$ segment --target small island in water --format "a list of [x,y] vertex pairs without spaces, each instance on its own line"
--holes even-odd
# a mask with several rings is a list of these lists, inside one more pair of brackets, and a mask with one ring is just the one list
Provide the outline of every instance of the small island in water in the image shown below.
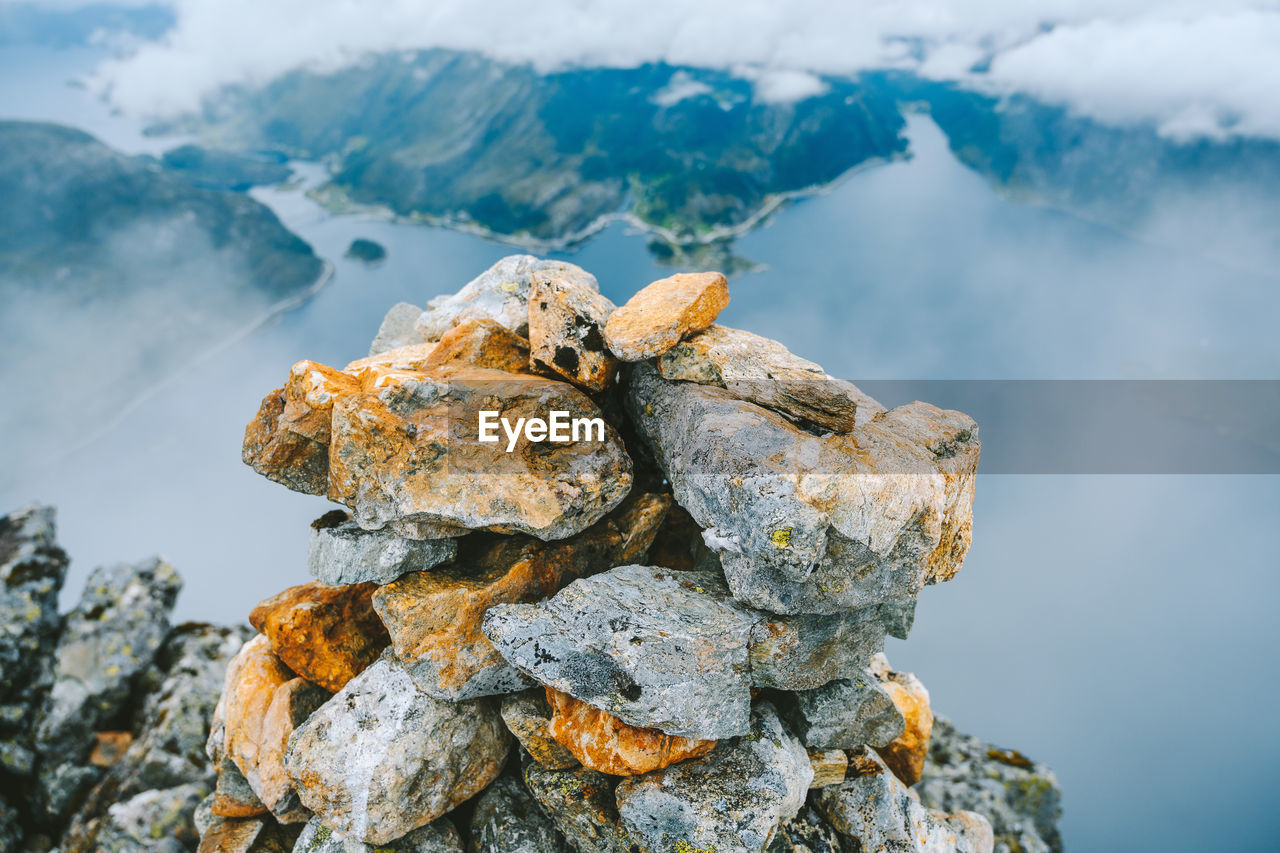
[[365,238],[356,238],[350,244],[345,253],[345,257],[352,258],[369,265],[376,265],[385,260],[387,255],[386,249],[378,242]]

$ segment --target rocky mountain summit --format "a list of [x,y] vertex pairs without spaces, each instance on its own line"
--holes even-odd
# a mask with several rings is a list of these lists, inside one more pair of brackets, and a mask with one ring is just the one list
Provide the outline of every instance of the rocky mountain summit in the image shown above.
[[21,512],[4,520],[5,694],[3,849],[272,852],[447,851],[451,853],[659,853],[1057,850],[1058,783],[1047,767],[960,734],[933,713],[925,685],[885,659],[885,637],[907,637],[922,587],[954,578],[968,549],[979,440],[972,419],[919,402],[889,409],[774,342],[714,324],[730,293],[720,273],[681,274],[649,285],[620,308],[601,295],[594,276],[571,264],[518,255],[504,259],[453,295],[391,309],[367,356],[340,369],[305,360],[293,367],[246,427],[243,460],[270,480],[344,505],[311,524],[308,565],[312,579],[265,599],[248,614],[256,633],[166,625],[179,580],[162,560],[96,572],[79,608],[61,619],[52,605],[65,567],[47,510]]
[[[730,293],[720,273],[681,274],[653,283],[618,308],[601,294],[594,276],[571,264],[518,255],[504,259],[453,295],[391,309],[367,357],[339,369],[309,361],[296,364],[245,429],[244,461],[269,479],[346,506],[312,524],[309,569],[315,579],[267,599],[250,616],[259,633],[230,666],[208,746],[220,770],[218,793],[201,809],[202,850],[607,851],[1004,851],[1061,849],[1053,827],[1059,800],[1053,774],[1013,752],[973,746],[943,723],[946,743],[934,743],[929,693],[914,675],[895,671],[883,654],[885,636],[906,637],[922,587],[955,577],[969,545],[979,440],[974,421],[920,402],[889,409],[771,341],[714,324]],[[555,436],[556,410],[575,423],[598,423],[597,434]]]
[[191,816],[202,798],[213,790],[217,776],[203,749],[224,672],[250,633],[244,629],[195,624],[171,625],[168,617],[182,583],[175,570],[159,558],[94,570],[77,606],[63,616],[56,605],[69,560],[56,542],[54,510],[36,505],[0,518],[0,851],[178,851],[194,849],[199,839]]

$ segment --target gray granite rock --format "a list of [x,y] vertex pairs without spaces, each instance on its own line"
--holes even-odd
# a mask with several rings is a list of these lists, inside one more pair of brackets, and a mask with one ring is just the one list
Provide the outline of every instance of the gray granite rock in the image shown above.
[[33,743],[34,722],[52,679],[53,661],[61,620],[58,610],[58,598],[68,567],[68,557],[56,542],[55,512],[52,507],[33,505],[0,518],[0,769],[14,779],[29,777],[35,769],[36,755]]
[[[46,667],[56,643],[59,628],[58,595],[63,585],[68,564],[67,554],[56,544],[55,512],[52,507],[33,505],[0,518],[0,703],[21,703],[34,675]],[[12,718],[0,720],[0,725],[17,725],[23,723],[23,716],[5,715]]]
[[993,826],[996,853],[1061,853],[1063,846],[1057,825],[1061,815],[1061,790],[1052,769],[1029,759],[1016,750],[1002,749],[957,731],[950,720],[935,716],[923,778],[915,788],[925,806],[946,811],[964,809],[982,814]]
[[750,647],[751,675],[753,685],[788,690],[810,690],[837,679],[853,677],[864,670],[872,656],[883,649],[885,635],[899,617],[899,610],[886,604],[833,614],[766,615],[753,629]]
[[421,308],[406,302],[400,302],[392,306],[385,316],[370,346],[368,356],[374,356],[394,349],[423,342],[415,327],[418,319],[423,312]]
[[512,255],[502,259],[454,294],[440,296],[429,301],[427,309],[416,320],[416,330],[421,340],[436,341],[454,325],[463,320],[475,318],[489,318],[524,336],[528,336],[528,296],[533,273],[543,271],[568,272],[582,276],[593,285],[595,278],[577,266],[561,261],[545,260],[529,255]]
[[172,566],[157,557],[137,564],[98,568],[90,576],[79,604],[67,617],[58,646],[54,683],[43,708],[37,730],[37,751],[63,762],[86,755],[96,730],[120,711],[136,681],[150,668],[169,629],[168,616],[182,584]]
[[398,839],[375,847],[355,839],[347,838],[327,827],[317,818],[312,818],[303,828],[293,848],[293,853],[463,853],[462,841],[456,828],[448,818],[441,818]]
[[640,364],[633,370],[627,405],[638,431],[650,444],[680,503],[703,529],[707,544],[720,553],[721,563],[735,598],[776,613],[832,613],[890,602],[907,602],[928,583],[948,579],[958,570],[968,546],[978,446],[976,424],[964,415],[916,402],[877,414],[851,435],[813,435],[766,408],[738,399],[721,387],[663,380],[651,366]]
[[437,700],[420,691],[402,665],[388,652],[352,680],[292,734],[285,757],[285,770],[295,782],[300,800],[331,828],[365,843],[384,844],[427,824],[480,791],[500,773],[511,739],[492,704],[484,700],[450,703]]
[[222,685],[225,668],[250,633],[244,628],[219,628],[190,622],[171,631],[143,685],[153,685],[136,713],[136,735],[124,755],[108,769],[69,821],[60,846],[61,853],[93,850],[108,823],[104,820],[111,806],[152,789],[177,789],[186,784],[196,784],[207,790],[215,786],[215,767],[204,753],[205,740]]
[[583,767],[561,770],[550,769],[533,762],[527,762],[522,773],[528,790],[552,821],[559,832],[578,853],[642,853],[641,849],[630,837],[620,821],[615,798],[616,778]]
[[487,612],[483,631],[508,661],[537,680],[606,711],[631,724],[690,738],[717,739],[747,732],[750,700],[748,637],[758,615],[732,601],[720,576],[707,572],[681,572],[642,566],[624,566],[574,582],[543,603],[498,605]]
[[471,820],[471,842],[468,853],[569,853],[570,848],[521,782],[514,777],[504,776],[495,781],[478,799]]
[[145,791],[109,807],[101,828],[96,837],[94,850],[103,853],[184,853],[195,848],[199,838],[193,819],[194,810],[209,790],[205,785],[191,783],[171,788]]
[[54,758],[40,764],[34,777],[32,790],[28,792],[30,799],[30,815],[34,821],[47,826],[59,825],[82,802],[89,792],[100,780],[105,772],[102,768],[77,763],[72,759],[63,764]]
[[716,385],[728,389],[735,397],[756,403],[799,422],[812,424],[837,433],[852,432],[858,419],[863,422],[884,408],[851,383],[831,377],[818,365],[793,354],[780,343],[746,331],[714,325],[678,344],[658,358],[657,369],[664,378]]
[[423,571],[453,560],[457,552],[457,540],[452,538],[421,540],[401,538],[389,529],[371,531],[363,529],[343,511],[336,510],[327,513],[312,523],[309,539],[308,569],[313,577],[327,585],[345,585],[369,582],[387,584],[410,572]]
[[795,818],[782,824],[773,840],[766,849],[766,853],[844,853],[845,847],[837,831],[828,824],[811,808],[806,805]]
[[839,679],[816,689],[784,694],[782,712],[793,730],[811,750],[853,749],[863,745],[885,746],[900,736],[906,727],[904,717],[878,680],[865,671],[850,679]]
[[991,853],[993,844],[991,824],[981,815],[967,811],[947,813],[927,808],[894,775],[872,749],[864,747],[849,753],[850,769],[843,784],[817,789],[811,802],[819,814],[844,836],[857,842],[860,851],[893,851],[903,853],[931,853],[935,851],[954,851],[958,853]]
[[713,850],[717,853],[760,853],[774,837],[780,825],[795,817],[803,805],[813,774],[805,748],[784,728],[772,704],[760,701],[752,710],[750,733],[721,743],[706,757],[682,762],[645,775],[622,779],[616,790],[619,815],[626,830],[647,853],[663,851]]

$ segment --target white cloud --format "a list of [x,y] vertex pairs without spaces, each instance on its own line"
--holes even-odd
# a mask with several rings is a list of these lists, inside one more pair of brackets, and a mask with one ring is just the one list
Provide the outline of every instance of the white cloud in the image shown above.
[[[93,81],[120,107],[132,113],[167,113],[194,108],[202,97],[229,83],[261,83],[296,67],[336,68],[374,52],[435,47],[480,51],[498,59],[549,69],[570,66],[630,67],[647,62],[737,70],[756,80],[760,96],[789,100],[821,92],[821,75],[845,75],[872,68],[910,68],[928,76],[1038,95],[1109,122],[1151,121],[1173,136],[1247,134],[1280,137],[1280,0],[864,0],[839,4],[824,0],[707,0],[694,6],[679,0],[494,0],[482,6],[461,0],[171,0],[179,23],[162,39],[102,65]],[[968,69],[989,61],[990,75],[974,75]]]
[[1109,122],[1150,121],[1171,137],[1242,135],[1280,137],[1280,13],[1248,11],[1190,19],[1153,19],[1127,22],[1097,21],[1082,25],[1061,27],[996,56],[987,75],[989,84],[1008,91],[1022,91],[1046,100],[1067,104],[1076,110]]

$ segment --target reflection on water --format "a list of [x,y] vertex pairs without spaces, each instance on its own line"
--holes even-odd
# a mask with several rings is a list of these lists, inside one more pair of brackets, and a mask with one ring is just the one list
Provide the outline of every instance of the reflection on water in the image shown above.
[[[1259,850],[1274,831],[1274,772],[1280,740],[1242,709],[1269,707],[1279,699],[1270,652],[1277,644],[1275,556],[1267,528],[1280,511],[1280,482],[1274,477],[986,477],[979,482],[974,547],[958,581],[924,592],[913,638],[888,649],[896,665],[915,670],[933,691],[937,708],[969,731],[1019,748],[1057,768],[1066,791],[1064,835],[1071,850]],[[915,158],[855,175],[826,195],[803,202],[741,240],[738,251],[765,267],[735,279],[724,322],[774,337],[838,375],[877,378],[1271,377],[1280,373],[1280,346],[1268,327],[1278,308],[1275,282],[1128,239],[1062,215],[1006,202],[952,158],[940,133],[926,118],[912,118],[908,131]],[[288,584],[305,580],[306,524],[328,505],[265,481],[239,463],[240,434],[260,399],[302,357],[340,365],[363,354],[387,306],[454,290],[509,250],[467,234],[325,213],[296,189],[254,191],[337,268],[333,282],[312,301],[214,357],[184,369],[109,433],[0,496],[6,508],[34,499],[57,503],[76,590],[93,565],[162,551],[187,577],[179,617],[240,620],[254,602]],[[617,302],[667,270],[656,265],[642,238],[616,223],[568,258],[596,273],[606,294]],[[368,237],[388,248],[387,261],[375,269],[342,257],[353,237]]]

